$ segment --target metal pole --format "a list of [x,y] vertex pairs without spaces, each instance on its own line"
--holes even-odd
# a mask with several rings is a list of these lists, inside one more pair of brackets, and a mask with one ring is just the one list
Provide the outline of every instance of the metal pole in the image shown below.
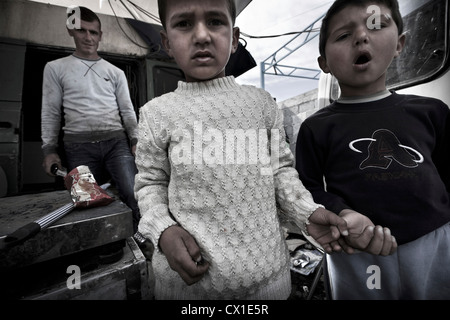
[[264,67],[265,63],[263,62],[261,62],[260,67],[260,74],[261,88],[264,89],[265,89],[265,81],[264,76],[265,72]]

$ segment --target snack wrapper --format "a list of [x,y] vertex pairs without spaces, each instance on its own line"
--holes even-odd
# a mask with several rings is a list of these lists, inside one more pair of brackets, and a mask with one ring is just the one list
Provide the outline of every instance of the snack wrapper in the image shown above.
[[107,205],[115,200],[107,194],[97,183],[93,175],[87,166],[78,166],[78,167],[69,172],[64,179],[65,187],[69,190],[76,208],[102,206]]

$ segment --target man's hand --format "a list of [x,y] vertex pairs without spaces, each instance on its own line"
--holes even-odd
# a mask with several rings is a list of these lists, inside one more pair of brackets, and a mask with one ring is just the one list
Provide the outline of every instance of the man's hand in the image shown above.
[[[327,253],[331,253],[334,251],[342,251],[343,247],[337,240],[342,236],[348,236],[347,223],[345,220],[334,213],[323,208],[317,208],[309,218],[309,225],[307,225],[307,230],[311,237],[318,242]],[[346,247],[349,247],[344,243],[342,244]]]
[[159,241],[159,245],[162,251],[165,255],[171,268],[179,274],[186,284],[191,285],[199,281],[207,271],[209,267],[209,263],[201,257],[200,249],[195,240],[188,232],[179,226],[171,226],[162,233]]
[[[388,228],[384,228],[380,226],[375,226],[369,218],[353,210],[345,209],[338,215],[346,221],[349,229],[349,236],[342,238],[338,241],[348,254],[353,254],[356,249],[376,255],[386,256],[394,253],[398,247],[395,239]],[[346,244],[351,247],[345,247]]]
[[62,169],[61,159],[60,159],[59,155],[55,153],[51,153],[44,157],[44,159],[42,165],[46,174],[50,176],[55,177],[55,176],[51,171],[51,166],[56,163],[57,164],[59,169]]

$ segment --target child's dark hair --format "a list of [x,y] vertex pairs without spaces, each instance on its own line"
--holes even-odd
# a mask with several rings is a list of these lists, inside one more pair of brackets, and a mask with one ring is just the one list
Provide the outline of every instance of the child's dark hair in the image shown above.
[[[101,31],[101,22],[97,14],[91,10],[87,8],[82,6],[78,6],[78,7],[80,11],[80,19],[87,22],[92,22],[97,21],[99,24],[99,28]],[[69,18],[72,14],[72,12],[70,12],[69,11],[68,16]]]
[[325,48],[328,36],[329,30],[329,24],[332,17],[333,17],[345,8],[349,6],[362,6],[366,5],[370,3],[375,3],[384,5],[390,9],[392,14],[392,17],[397,26],[399,35],[403,33],[403,22],[402,17],[400,13],[398,2],[397,0],[336,0],[332,5],[327,12],[326,16],[323,18],[320,32],[319,47],[320,55],[325,57]]
[[[166,28],[166,0],[158,0],[158,11],[161,22],[162,25],[165,30]],[[233,26],[234,26],[236,19],[237,13],[236,6],[234,0],[226,0],[231,17]]]

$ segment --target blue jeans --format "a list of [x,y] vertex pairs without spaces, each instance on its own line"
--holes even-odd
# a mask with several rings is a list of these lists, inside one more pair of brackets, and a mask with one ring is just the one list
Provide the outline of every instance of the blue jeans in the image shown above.
[[77,167],[83,165],[88,166],[98,185],[100,185],[111,179],[118,191],[121,200],[132,210],[133,216],[133,226],[135,233],[140,219],[140,214],[137,202],[134,196],[134,187],[135,177],[137,170],[134,157],[131,152],[127,139],[111,139],[111,140],[88,143],[71,143],[65,142],[64,146],[67,158],[68,172]]

